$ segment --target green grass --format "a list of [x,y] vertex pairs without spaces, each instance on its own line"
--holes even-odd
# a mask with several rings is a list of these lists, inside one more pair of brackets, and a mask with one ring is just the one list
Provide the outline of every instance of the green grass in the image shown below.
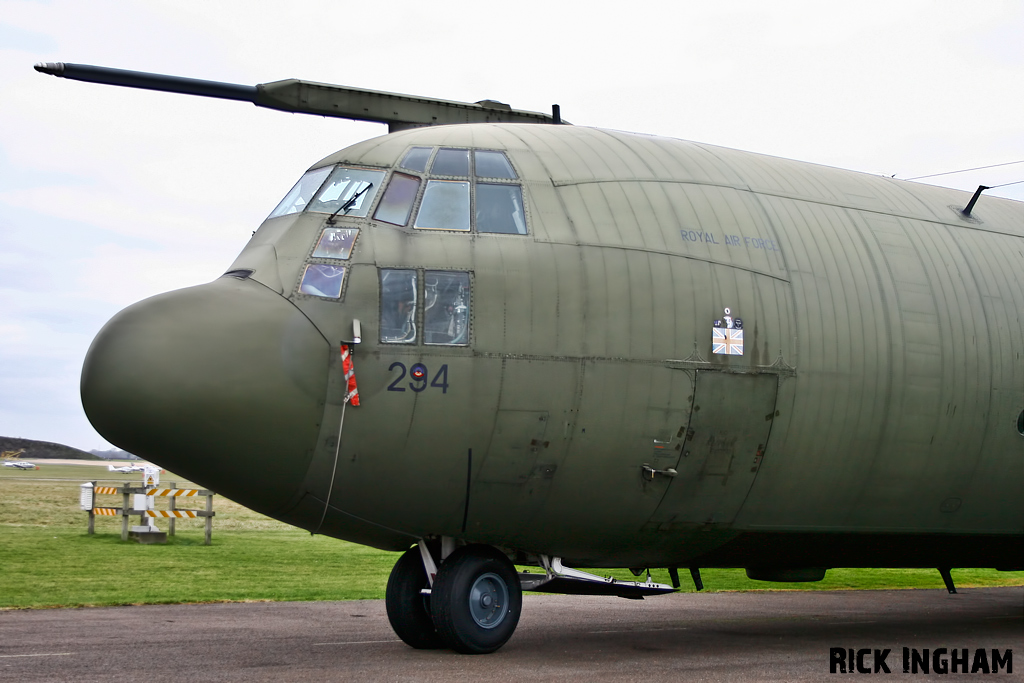
[[[143,545],[120,541],[120,517],[96,517],[96,535],[86,535],[87,514],[78,508],[79,483],[97,479],[110,484],[139,481],[139,474],[122,475],[89,465],[44,465],[40,470],[18,471],[5,468],[0,474],[0,608],[266,600],[333,600],[382,598],[388,575],[398,555],[304,532],[253,512],[219,496],[214,499],[213,546],[203,546],[203,520],[177,520],[177,534],[165,545]],[[935,569],[833,569],[821,583],[779,584],[749,581],[742,570],[704,569],[702,575],[706,590],[795,590],[911,588],[942,588],[943,584]],[[954,569],[953,576],[959,587],[1006,585],[1024,585],[1024,572]],[[600,574],[634,581],[628,570],[592,570]],[[667,570],[652,571],[654,581],[669,583]],[[160,485],[186,481],[171,474],[163,474]],[[98,504],[121,505],[117,496],[99,497]],[[681,572],[684,590],[694,590],[685,570]],[[202,507],[204,499],[196,498],[194,503],[179,503],[179,507]],[[157,521],[162,530],[167,530],[167,520]],[[167,499],[158,499],[160,508]]]
[[146,545],[120,541],[119,533],[84,534],[84,522],[81,529],[4,528],[1,532],[0,566],[4,566],[0,608],[270,600],[338,600],[382,597],[395,555],[293,529],[253,531],[214,531],[214,545],[204,547],[202,529],[175,535],[167,545]]

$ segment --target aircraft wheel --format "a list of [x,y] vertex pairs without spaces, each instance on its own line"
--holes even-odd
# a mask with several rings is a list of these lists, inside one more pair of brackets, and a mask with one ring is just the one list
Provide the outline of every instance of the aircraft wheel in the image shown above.
[[486,654],[499,649],[513,634],[520,616],[522,604],[522,593],[518,575],[512,563],[499,551],[487,545],[469,545],[456,549],[441,565],[433,585],[430,606],[434,624],[444,644],[456,651],[465,654]]
[[429,583],[418,546],[406,551],[396,563],[390,575],[386,590],[385,602],[388,619],[395,633],[407,644],[416,649],[434,649],[442,646],[442,641],[433,624],[430,611],[430,596],[421,594],[421,590],[428,587]]

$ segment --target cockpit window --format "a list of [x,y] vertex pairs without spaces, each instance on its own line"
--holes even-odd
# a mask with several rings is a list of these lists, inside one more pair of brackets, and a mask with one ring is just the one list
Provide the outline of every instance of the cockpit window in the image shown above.
[[407,153],[400,164],[402,168],[414,171],[424,172],[428,161],[433,149],[432,147],[413,147]]
[[299,293],[326,298],[340,298],[346,267],[321,264],[308,264],[305,268],[299,288]]
[[468,272],[426,271],[424,275],[424,295],[423,299],[424,315],[423,325],[424,335],[424,343],[430,345],[468,345],[468,339],[470,304],[470,284]]
[[395,172],[392,176],[389,184],[374,214],[375,219],[396,225],[404,226],[408,223],[411,211],[420,187],[421,180],[417,177]]
[[482,233],[527,234],[521,187],[516,185],[476,183],[476,219],[477,231]]
[[309,205],[308,210],[311,211],[358,217],[365,217],[376,193],[381,186],[385,173],[377,170],[338,167],[333,170],[314,200]]
[[324,258],[349,260],[359,230],[354,228],[333,228],[329,227],[324,229],[312,256],[316,258]]
[[320,187],[330,171],[330,166],[309,171],[303,175],[267,218],[272,218],[300,212],[304,210],[313,196]]
[[443,230],[489,234],[527,235],[529,231],[522,183],[504,151],[438,147],[411,147],[403,157],[398,168],[414,171],[425,168],[430,170],[416,174],[394,171],[373,216],[375,220],[399,226],[413,225],[417,229]]
[[493,151],[475,150],[474,154],[475,164],[475,176],[486,178],[516,179],[517,177],[505,155],[501,152]]
[[463,181],[429,180],[427,185],[415,224],[416,228],[464,231],[470,231],[470,182]]
[[415,343],[417,338],[416,321],[417,286],[416,270],[381,269],[380,274],[380,301],[381,305],[380,342],[385,343]]
[[435,157],[431,169],[431,175],[440,175],[464,177],[469,177],[469,150],[465,149],[461,149],[441,148]]

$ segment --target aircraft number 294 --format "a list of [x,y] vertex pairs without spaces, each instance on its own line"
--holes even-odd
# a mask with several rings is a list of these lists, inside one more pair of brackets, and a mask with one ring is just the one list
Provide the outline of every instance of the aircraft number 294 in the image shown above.
[[442,365],[428,385],[427,378],[429,374],[426,366],[421,363],[417,363],[408,368],[403,363],[395,361],[390,365],[389,371],[399,370],[400,374],[388,387],[388,391],[404,392],[407,388],[398,385],[407,375],[413,380],[408,383],[408,388],[415,392],[422,392],[429,387],[441,389],[443,394],[447,394],[448,384],[448,364]]

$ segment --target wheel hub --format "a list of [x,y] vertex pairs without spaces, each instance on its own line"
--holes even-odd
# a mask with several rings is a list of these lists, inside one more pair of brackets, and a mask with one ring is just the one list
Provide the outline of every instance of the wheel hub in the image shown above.
[[469,601],[470,613],[475,623],[482,628],[489,629],[495,628],[504,620],[508,603],[508,589],[504,582],[498,575],[488,572],[476,578],[469,592]]

